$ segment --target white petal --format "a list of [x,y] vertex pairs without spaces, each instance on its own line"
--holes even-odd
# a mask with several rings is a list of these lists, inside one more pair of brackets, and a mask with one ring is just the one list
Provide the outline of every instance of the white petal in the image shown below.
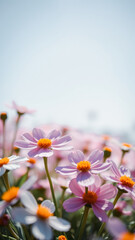
[[4,167],[0,167],[0,176],[1,176],[5,173],[6,169]]
[[4,168],[8,170],[14,170],[20,167],[20,165],[14,164],[7,164],[3,165]]
[[12,217],[16,220],[15,221],[19,222],[23,224],[31,224],[35,222],[36,222],[37,218],[37,217],[33,215],[27,210],[23,208],[19,207],[15,208],[11,211],[11,213]]
[[36,176],[31,176],[21,187],[20,189],[27,190],[31,188],[36,181],[37,180],[37,176],[35,175]]
[[17,158],[12,160],[12,163],[18,163],[23,162],[29,160],[27,157],[19,157]]
[[36,213],[37,209],[37,203],[35,199],[31,193],[27,191],[20,191],[20,197],[21,201],[25,207],[29,209],[32,213]]
[[70,231],[69,230],[71,226],[69,222],[61,218],[58,218],[54,216],[50,216],[52,217],[49,217],[48,221],[50,226],[56,230],[64,232]]
[[51,240],[53,235],[52,232],[51,227],[50,229],[49,225],[47,225],[45,221],[42,221],[38,220],[32,227],[32,232],[34,236],[38,239],[43,240]]
[[49,208],[49,209],[52,214],[55,210],[55,208],[54,203],[49,200],[44,200],[46,201],[43,201],[41,205],[45,207]]

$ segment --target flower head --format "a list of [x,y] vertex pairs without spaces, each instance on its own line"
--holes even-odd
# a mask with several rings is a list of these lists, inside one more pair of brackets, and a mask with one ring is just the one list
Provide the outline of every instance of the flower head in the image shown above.
[[78,150],[78,151],[71,152],[68,156],[68,158],[72,165],[68,166],[58,167],[56,168],[56,172],[65,175],[77,174],[77,181],[80,185],[87,186],[94,183],[94,178],[91,176],[94,174],[100,173],[110,168],[111,164],[109,163],[103,163],[103,152],[99,150],[96,150],[91,153],[87,159],[85,159],[83,152],[82,152]]
[[7,157],[1,158],[0,161],[0,176],[2,176],[5,172],[7,170],[14,170],[20,167],[20,166],[19,164],[28,160],[29,159],[25,157],[21,157],[13,155],[9,157]]
[[32,135],[28,133],[23,134],[23,140],[21,140],[16,142],[15,145],[16,146],[20,148],[24,148],[31,149],[28,153],[28,156],[32,158],[35,157],[49,157],[53,155],[53,150],[69,150],[73,148],[69,146],[65,146],[71,139],[71,137],[69,136],[62,136],[61,138],[61,134],[60,131],[54,130],[50,132],[50,133],[46,135],[44,131],[40,129],[36,128],[34,128],[32,132]]
[[18,114],[20,115],[27,114],[25,113],[30,114],[34,112],[35,112],[35,110],[31,110],[27,108],[24,106],[20,106],[15,103],[15,101],[12,101],[12,105],[8,107],[14,109],[15,109]]
[[[129,193],[132,198],[135,199],[135,178],[132,178],[130,173],[129,169],[128,169],[125,167],[121,165],[119,169],[118,168],[114,162],[112,161],[111,161],[112,165],[111,166],[111,171],[112,171],[114,175],[112,176],[104,176],[104,179],[114,182],[118,183],[117,184],[117,187],[120,189],[125,191]],[[108,161],[109,163],[110,161],[110,160]]]
[[106,222],[107,220],[107,216],[105,212],[105,210],[109,210],[113,208],[113,204],[107,200],[113,198],[116,194],[116,189],[113,185],[109,184],[105,184],[101,186],[101,181],[99,177],[98,176],[94,176],[94,182],[93,184],[88,186],[88,190],[86,193],[85,188],[85,187],[78,185],[78,184],[75,178],[71,180],[71,182],[69,185],[70,190],[76,195],[78,196],[65,201],[63,204],[64,209],[68,212],[72,212],[76,211],[85,205],[92,207],[95,214],[100,221]]
[[39,206],[31,193],[30,192],[26,192],[21,196],[21,200],[26,209],[22,208],[14,208],[12,211],[12,215],[16,221],[17,221],[23,224],[33,224],[32,227],[32,232],[34,236],[38,239],[44,240],[45,239],[51,240],[53,235],[51,228],[51,227],[58,231],[67,232],[70,228],[70,223],[64,219],[53,216],[54,210],[55,212],[55,207],[53,203],[49,200],[47,200],[43,201]]

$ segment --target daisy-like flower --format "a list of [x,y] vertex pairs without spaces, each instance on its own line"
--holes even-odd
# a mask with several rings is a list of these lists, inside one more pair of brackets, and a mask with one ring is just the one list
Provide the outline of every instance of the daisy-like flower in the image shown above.
[[4,213],[6,209],[9,205],[13,205],[17,203],[17,202],[20,198],[21,194],[22,194],[27,190],[31,188],[35,182],[36,182],[37,178],[36,176],[33,176],[29,178],[20,188],[18,187],[13,186],[5,192],[3,193],[1,197],[2,201],[0,201],[0,215],[1,217]]
[[31,113],[35,112],[35,110],[31,110],[27,108],[24,106],[20,106],[15,103],[15,101],[12,101],[12,105],[10,107],[8,104],[8,107],[16,110],[16,111],[19,115],[23,115],[27,113],[27,114],[31,114]]
[[13,170],[19,168],[20,166],[19,164],[28,160],[28,158],[24,157],[20,157],[13,155],[9,157],[7,157],[1,158],[0,161],[0,176],[2,176],[6,171],[7,170]]
[[53,155],[53,150],[69,150],[73,148],[69,146],[65,146],[71,139],[71,137],[69,136],[62,136],[61,138],[61,134],[60,131],[54,130],[53,130],[49,133],[46,135],[44,131],[40,129],[36,128],[34,128],[32,132],[32,135],[28,133],[23,134],[22,137],[24,140],[17,141],[14,145],[20,148],[24,148],[31,149],[28,153],[28,156],[32,158],[35,157],[49,157]]
[[110,218],[107,224],[107,228],[108,230],[114,238],[116,240],[135,240],[135,233],[131,233],[127,231],[126,226],[117,218]]
[[55,212],[55,207],[53,203],[49,200],[46,200],[42,202],[42,203],[38,205],[35,199],[31,193],[30,192],[26,192],[21,196],[21,200],[26,209],[21,207],[13,209],[11,214],[15,220],[16,221],[26,225],[30,224],[34,224],[32,226],[32,234],[38,239],[45,240],[43,239],[51,240],[53,236],[53,233],[51,227],[58,231],[67,232],[70,228],[70,223],[64,219],[53,216],[54,210]]
[[121,165],[119,169],[118,168],[114,162],[109,160],[107,161],[112,163],[111,166],[111,171],[112,171],[114,175],[112,176],[102,176],[105,180],[109,180],[109,181],[117,183],[117,187],[121,190],[123,190],[129,193],[132,199],[133,198],[135,201],[135,178],[132,178],[131,175],[130,170],[125,167]]
[[82,207],[86,205],[92,208],[97,218],[101,221],[106,222],[108,218],[105,212],[107,210],[109,210],[113,208],[113,204],[107,200],[113,198],[116,194],[117,190],[113,185],[109,184],[105,184],[101,186],[101,181],[99,177],[98,176],[94,176],[95,180],[94,179],[94,184],[88,186],[88,190],[86,193],[85,188],[85,187],[78,185],[78,184],[75,178],[70,181],[72,182],[68,185],[71,190],[77,197],[72,198],[65,201],[63,204],[64,209],[68,212],[72,212],[76,211]]
[[94,183],[94,179],[92,176],[92,174],[96,174],[100,173],[109,169],[111,165],[111,163],[103,163],[103,155],[104,155],[103,151],[97,150],[93,151],[86,160],[84,155],[83,152],[82,152],[78,150],[78,151],[71,152],[68,156],[68,158],[72,165],[68,166],[61,166],[56,168],[56,172],[61,173],[59,174],[66,175],[77,174],[77,181],[80,185],[87,186]]

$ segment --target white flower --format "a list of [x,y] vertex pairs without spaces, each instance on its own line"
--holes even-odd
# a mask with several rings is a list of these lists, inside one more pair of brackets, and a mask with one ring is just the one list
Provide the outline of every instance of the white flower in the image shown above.
[[39,206],[31,193],[29,192],[24,192],[21,196],[21,200],[26,209],[19,207],[13,209],[11,213],[14,219],[19,222],[26,225],[30,224],[34,224],[32,226],[32,232],[34,236],[38,239],[43,240],[51,240],[53,236],[52,232],[51,227],[58,231],[67,232],[70,228],[70,223],[67,221],[61,218],[57,218],[56,216],[53,216],[54,210],[55,212],[55,207],[53,203],[49,200],[47,200],[43,201]]

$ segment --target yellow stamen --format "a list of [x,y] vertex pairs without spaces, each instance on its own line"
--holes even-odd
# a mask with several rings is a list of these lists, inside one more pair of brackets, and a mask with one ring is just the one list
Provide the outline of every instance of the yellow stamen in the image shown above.
[[60,235],[58,238],[58,240],[67,240],[67,239],[64,235]]
[[135,238],[135,234],[134,233],[126,232],[127,233],[123,233],[121,234],[119,239],[122,240],[134,240]]
[[38,217],[42,219],[46,219],[50,217],[50,216],[54,216],[53,215],[48,208],[43,206],[39,204],[38,206],[37,213]]
[[43,138],[43,139],[38,140],[37,144],[38,144],[39,147],[44,148],[45,148],[45,149],[50,147],[52,143],[50,139]]
[[36,162],[37,161],[33,158],[28,158],[30,159],[26,161],[30,163],[32,164],[35,164]]
[[120,180],[122,184],[123,185],[124,185],[131,188],[133,187],[135,183],[131,178],[126,176],[125,174],[124,176],[122,176],[121,175]]
[[106,147],[103,148],[104,151],[112,152],[112,149],[106,146]]
[[8,164],[9,160],[10,159],[6,157],[1,159],[0,160],[0,167],[1,167],[6,164]]
[[92,191],[88,191],[88,192],[83,194],[83,200],[89,204],[94,204],[97,200],[97,194],[96,193]]
[[132,145],[127,143],[122,143],[122,147],[123,146],[130,148],[132,147]]
[[77,163],[77,169],[80,171],[86,172],[87,171],[91,168],[91,165],[89,161],[79,161],[81,162]]
[[19,190],[19,187],[11,187],[10,189],[3,194],[1,198],[2,198],[2,200],[9,202],[16,198]]

